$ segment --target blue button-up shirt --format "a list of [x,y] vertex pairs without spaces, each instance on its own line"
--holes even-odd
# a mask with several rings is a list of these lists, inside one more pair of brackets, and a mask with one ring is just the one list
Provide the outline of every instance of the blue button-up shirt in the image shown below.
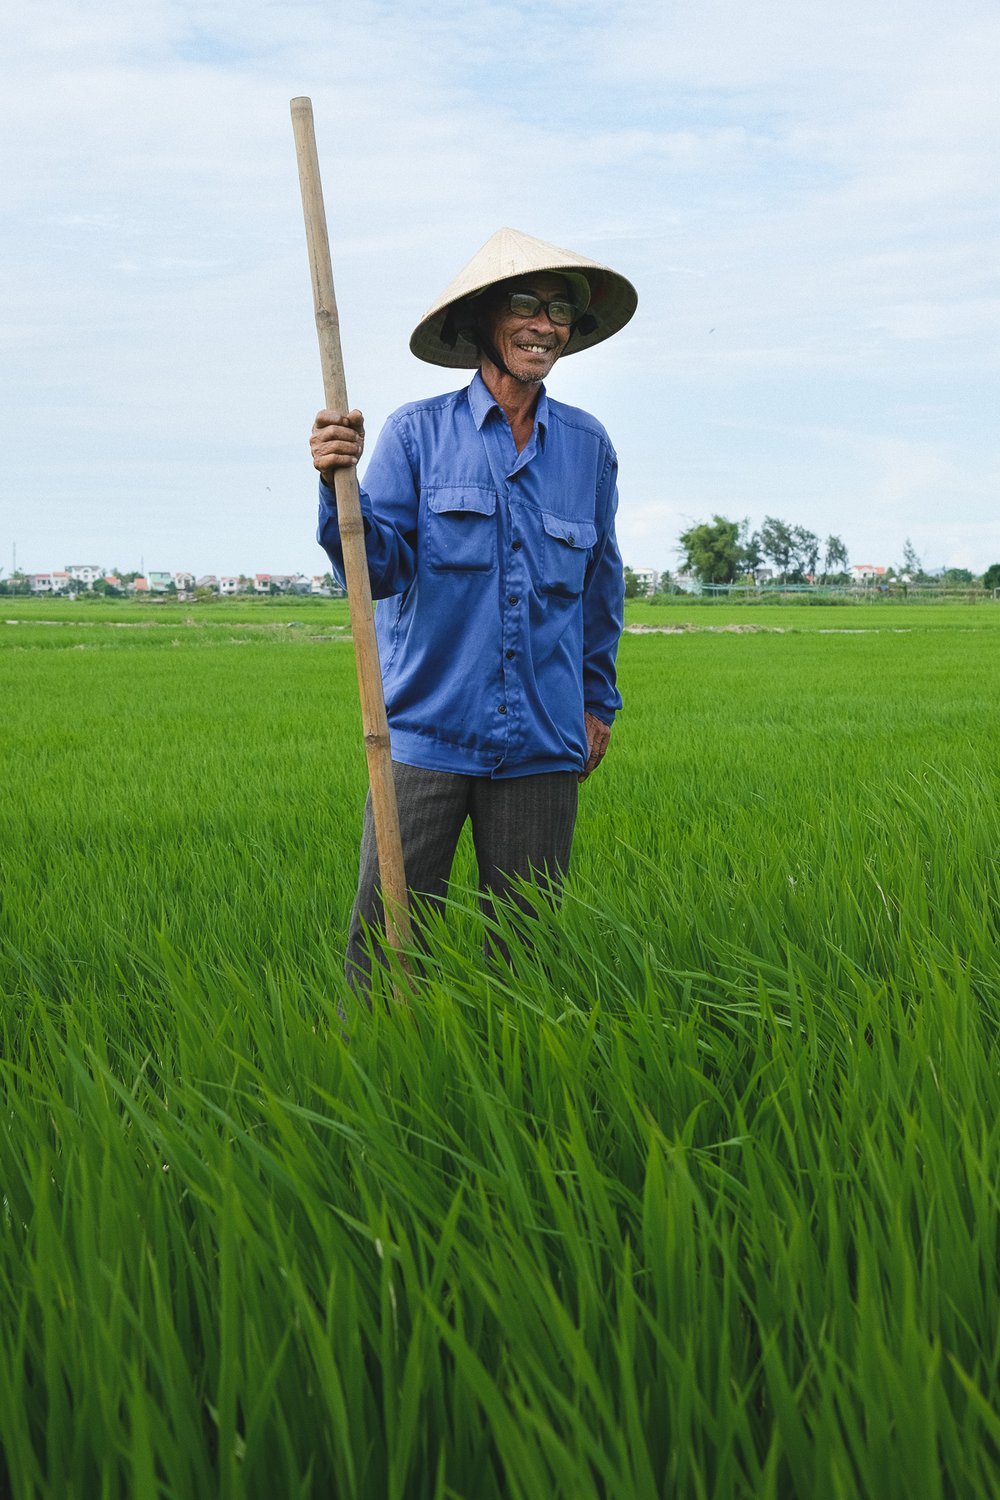
[[[582,771],[587,755],[584,709],[610,725],[620,704],[614,664],[623,621],[623,570],[615,536],[617,458],[606,431],[591,415],[539,394],[533,435],[518,454],[506,416],[478,374],[462,391],[406,405],[388,419],[366,470],[361,502],[393,759],[427,769],[508,778],[549,771]],[[343,564],[334,493],[321,482],[318,538],[341,579]]]

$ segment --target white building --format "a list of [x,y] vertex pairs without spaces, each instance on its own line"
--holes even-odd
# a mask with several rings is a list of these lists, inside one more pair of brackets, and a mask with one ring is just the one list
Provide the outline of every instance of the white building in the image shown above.
[[66,565],[65,571],[70,579],[89,588],[94,582],[103,577],[103,569],[97,565]]
[[703,591],[703,586],[700,580],[692,574],[682,572],[673,575],[673,584],[683,593],[694,595],[700,595]]
[[632,572],[637,581],[640,594],[647,596],[653,595],[656,591],[659,579],[657,570],[649,568],[632,568]]

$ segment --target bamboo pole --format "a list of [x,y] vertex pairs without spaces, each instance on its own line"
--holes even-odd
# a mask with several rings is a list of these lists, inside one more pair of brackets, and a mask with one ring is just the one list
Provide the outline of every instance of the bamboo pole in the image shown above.
[[[364,743],[367,759],[388,946],[398,955],[404,968],[408,968],[402,951],[412,940],[389,736],[373,614],[356,468],[352,464],[335,470],[335,490],[358,679]],[[290,100],[311,275],[326,408],[344,414],[349,412],[338,316],[311,101],[307,96]]]

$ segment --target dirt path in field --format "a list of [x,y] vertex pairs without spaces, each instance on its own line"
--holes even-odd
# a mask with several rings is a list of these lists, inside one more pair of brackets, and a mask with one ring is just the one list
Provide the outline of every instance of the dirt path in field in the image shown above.
[[[769,626],[752,623],[733,623],[722,625],[707,625],[686,623],[657,626],[642,623],[625,625],[624,633],[635,634],[735,633],[740,634],[763,633],[805,633],[853,635],[879,633],[879,627],[812,627],[799,625],[794,627]],[[912,627],[893,627],[890,633],[897,634],[912,633]]]
[[722,625],[705,625],[688,623],[658,626],[643,624],[629,624],[624,627],[624,633],[637,634],[728,633],[746,634],[753,633],[787,633],[787,627],[761,625],[754,623],[737,623]]

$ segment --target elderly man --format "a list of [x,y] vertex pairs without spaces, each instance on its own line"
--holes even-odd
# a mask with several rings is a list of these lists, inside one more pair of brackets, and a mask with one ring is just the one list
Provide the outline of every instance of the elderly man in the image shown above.
[[[420,900],[441,906],[461,828],[470,818],[483,903],[509,896],[518,877],[536,877],[556,891],[569,865],[579,786],[603,759],[620,702],[614,665],[622,625],[623,571],[615,536],[617,458],[604,427],[587,413],[550,399],[543,383],[557,360],[617,333],[633,314],[637,297],[629,281],[609,268],[512,230],[501,230],[487,242],[420,322],[409,343],[414,355],[434,364],[478,370],[463,390],[406,405],[388,419],[367,468],[361,500],[390,735],[407,885]],[[310,436],[313,462],[321,477],[318,539],[342,577],[342,558],[333,485],[334,469],[358,462],[365,444],[362,414],[322,411]],[[363,830],[358,891],[351,922],[345,971],[354,988],[366,989],[370,976],[369,932],[383,922],[370,797]]]

